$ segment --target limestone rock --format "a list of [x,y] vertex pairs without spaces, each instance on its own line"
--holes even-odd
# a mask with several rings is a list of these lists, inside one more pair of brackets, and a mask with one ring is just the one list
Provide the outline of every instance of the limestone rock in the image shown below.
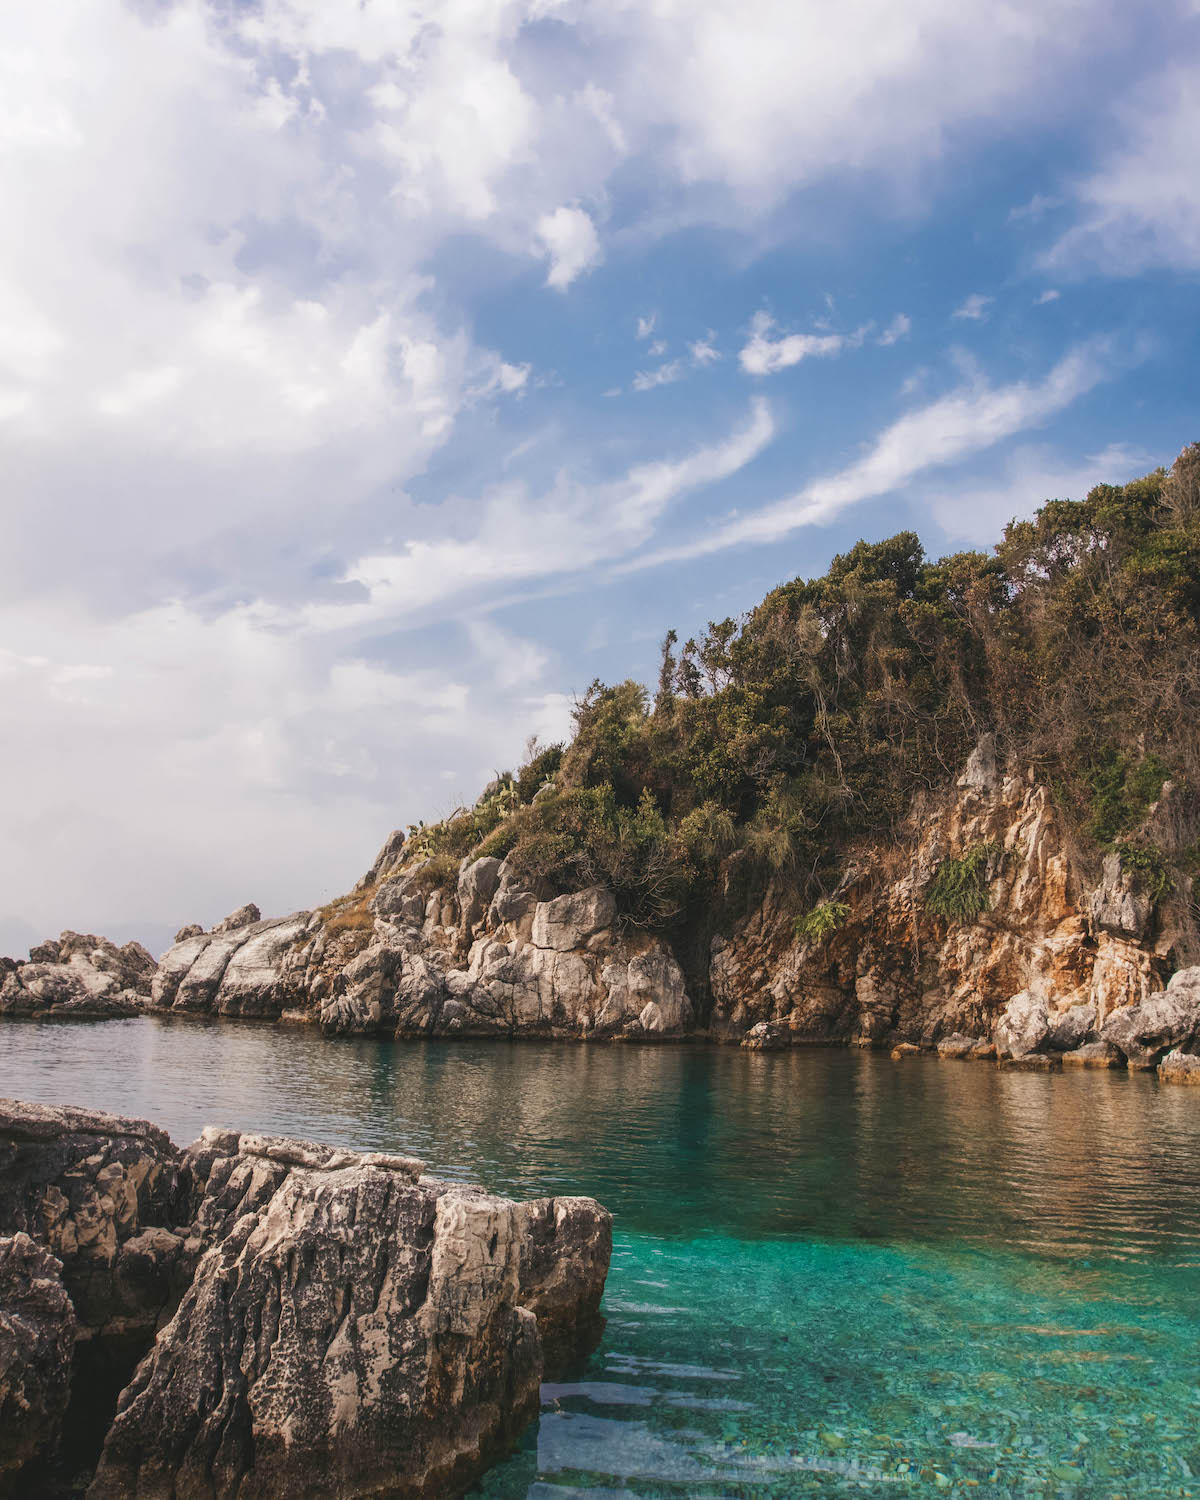
[[61,1265],[47,1250],[24,1233],[0,1239],[0,1494],[38,1493],[35,1465],[50,1456],[56,1446],[70,1391],[72,1358],[77,1334],[76,1315],[61,1279]]
[[31,949],[31,962],[8,967],[0,981],[0,1014],[37,1015],[45,1013],[64,1018],[103,1019],[135,1014],[143,1000],[149,997],[157,963],[142,945],[132,941],[119,948],[103,937],[66,930],[58,940],[50,940]]
[[81,1324],[91,1331],[124,1336],[136,1331],[151,1332],[170,1294],[169,1283],[177,1243],[144,1238],[149,1229],[174,1224],[185,1188],[180,1175],[179,1154],[163,1131],[148,1122],[85,1110],[0,1100],[0,1233],[25,1232],[43,1242],[62,1264],[62,1276]]
[[791,1042],[785,1027],[768,1022],[759,1022],[750,1028],[741,1041],[741,1046],[748,1049],[761,1051],[780,1050],[787,1048]]
[[490,857],[481,857],[470,863],[465,861],[458,877],[457,892],[461,926],[468,931],[478,926],[484,917],[495,894],[500,878],[501,860]]
[[1164,1052],[1176,1049],[1191,1050],[1190,1043],[1200,1038],[1200,967],[1177,971],[1163,993],[1152,996],[1140,1004],[1117,1009],[1106,1020],[1101,1031],[1101,1039],[1117,1047],[1132,1066],[1153,1067]]
[[406,843],[406,836],[403,830],[394,830],[384,842],[371,868],[356,885],[355,890],[360,891],[370,889],[386,879],[398,867],[404,862],[404,854]]
[[220,935],[253,925],[261,921],[261,912],[255,903],[247,903],[231,913],[212,929],[213,935]]
[[1123,1060],[1121,1055],[1117,1049],[1104,1041],[1095,1041],[1063,1053],[1062,1062],[1064,1067],[1072,1067],[1110,1069],[1119,1067]]
[[1200,1085],[1200,1055],[1175,1049],[1165,1055],[1159,1066],[1159,1077],[1163,1082]]
[[1064,1053],[1078,1049],[1092,1031],[1096,1023],[1096,1008],[1090,1003],[1081,1003],[1065,1010],[1050,1014],[1046,1045],[1049,1050]]
[[601,981],[608,990],[607,998],[596,1018],[595,1029],[600,1034],[619,1028],[652,1036],[679,1035],[689,1029],[692,1018],[691,1003],[686,993],[684,975],[674,957],[661,945],[655,944],[646,950],[624,959],[619,951],[601,970]]
[[997,1019],[993,1034],[998,1057],[1005,1059],[1020,1059],[1035,1053],[1046,1044],[1050,1030],[1050,1018],[1045,997],[1026,989],[1014,996]]
[[973,1057],[979,1040],[959,1033],[955,1033],[940,1040],[935,1047],[939,1057],[953,1059],[965,1059]]
[[173,941],[176,945],[203,934],[204,930],[200,924],[192,923],[184,926],[176,932]]
[[107,1341],[141,1362],[120,1397],[89,1496],[205,1495],[214,1500],[289,1500],[302,1495],[431,1497],[462,1492],[509,1445],[536,1410],[545,1355],[564,1356],[594,1335],[611,1249],[611,1218],[592,1200],[565,1198],[516,1203],[478,1188],[426,1178],[419,1160],[211,1127],[182,1155],[147,1121],[0,1100],[0,1234],[0,1303],[0,1484],[52,1443],[72,1378],[109,1381],[98,1400],[117,1399],[116,1363],[70,1366],[77,1324],[84,1353]]
[[999,782],[994,735],[988,733],[982,737],[969,757],[963,772],[956,783],[960,789],[986,794],[994,792]]
[[369,903],[369,908],[375,916],[384,920],[419,927],[424,919],[425,899],[418,893],[411,890],[407,878],[385,879]]
[[1119,854],[1113,853],[1105,857],[1101,883],[1089,897],[1089,914],[1095,931],[1141,940],[1147,934],[1153,910],[1153,904],[1148,895],[1141,890],[1134,874],[1123,870]]
[[518,1204],[521,1232],[519,1291],[520,1304],[535,1315],[545,1357],[551,1364],[560,1364],[597,1340],[600,1329],[600,1307],[612,1251],[612,1217],[591,1198],[557,1197]]
[[582,947],[593,935],[611,926],[615,916],[615,901],[611,892],[601,887],[592,887],[583,891],[559,897],[553,900],[539,903],[534,914],[531,940],[536,947],[563,952]]
[[611,1221],[591,1200],[555,1200],[519,1205],[474,1188],[417,1177],[419,1162],[214,1131],[188,1153],[204,1185],[195,1238],[209,1245],[177,1310],[123,1394],[89,1495],[95,1500],[194,1493],[225,1500],[319,1494],[425,1496],[459,1493],[508,1446],[536,1411],[543,1363],[539,1317],[552,1344],[594,1314],[608,1264]]
[[210,932],[185,927],[177,941],[161,958],[151,989],[151,1002],[157,1008],[259,1018],[277,1018],[283,1009],[302,997],[300,975],[294,972],[292,960],[312,918],[310,912],[298,912],[282,918],[259,920],[256,907],[247,906],[232,914]]

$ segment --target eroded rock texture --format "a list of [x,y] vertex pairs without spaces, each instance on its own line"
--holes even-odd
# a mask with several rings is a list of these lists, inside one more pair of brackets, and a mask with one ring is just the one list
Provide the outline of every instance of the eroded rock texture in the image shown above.
[[133,941],[119,948],[105,938],[68,931],[31,949],[30,961],[0,960],[0,1014],[31,1016],[48,1015],[65,1018],[102,1019],[135,1014],[149,995],[157,963],[145,948]]
[[[611,1248],[611,1219],[590,1199],[546,1199],[525,1204],[425,1176],[420,1161],[212,1128],[183,1154],[147,1122],[4,1101],[0,1103],[0,1235],[0,1322],[0,1413],[29,1393],[29,1416],[0,1432],[0,1471],[23,1494],[57,1451],[60,1424],[76,1441],[72,1462],[59,1457],[58,1479],[71,1483],[81,1463],[100,1457],[89,1495],[158,1497],[429,1496],[458,1494],[509,1445],[535,1411],[543,1366],[595,1333]],[[90,1425],[92,1452],[64,1412],[69,1388],[87,1398],[103,1376],[116,1412],[84,1401],[75,1427]],[[117,1378],[120,1354],[139,1357]]]
[[0,1495],[32,1494],[57,1450],[63,1416],[67,1408],[77,1327],[73,1307],[61,1280],[61,1264],[41,1245],[22,1232],[10,1237],[0,1237]]

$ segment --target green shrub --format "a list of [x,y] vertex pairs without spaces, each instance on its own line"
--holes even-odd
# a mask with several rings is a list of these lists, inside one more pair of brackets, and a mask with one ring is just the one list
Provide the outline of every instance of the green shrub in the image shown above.
[[562,764],[564,749],[563,744],[555,744],[536,753],[520,770],[516,779],[516,788],[519,801],[523,804],[531,803],[535,795],[546,785],[552,783]]
[[1118,842],[1115,849],[1120,858],[1122,869],[1131,872],[1149,895],[1152,902],[1156,903],[1174,890],[1174,882],[1170,874],[1162,851],[1155,845]]
[[1101,847],[1112,848],[1120,835],[1140,823],[1151,805],[1160,795],[1163,783],[1170,775],[1169,769],[1160,758],[1152,754],[1135,757],[1109,749],[1101,753],[1085,773],[1084,780],[1090,796],[1090,814],[1086,827],[1087,834]]
[[819,903],[806,913],[794,918],[794,933],[797,939],[809,944],[818,945],[823,943],[844,925],[850,914],[850,906],[845,902],[830,900]]
[[953,922],[970,923],[989,907],[990,901],[986,885],[986,871],[991,860],[1002,856],[1002,851],[994,844],[985,842],[974,845],[962,859],[943,859],[925,897],[925,907],[931,914]]

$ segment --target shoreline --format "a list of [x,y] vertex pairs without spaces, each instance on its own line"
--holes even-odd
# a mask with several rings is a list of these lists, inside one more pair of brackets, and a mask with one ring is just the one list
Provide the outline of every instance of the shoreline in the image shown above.
[[736,1036],[700,1030],[676,1035],[648,1034],[597,1034],[572,1030],[553,1031],[535,1030],[419,1033],[414,1031],[322,1032],[318,1017],[284,1013],[278,1017],[225,1015],[144,1006],[119,1014],[95,1015],[47,1010],[38,1013],[0,1015],[0,1027],[9,1022],[76,1026],[151,1019],[172,1024],[310,1030],[326,1043],[368,1041],[391,1045],[440,1044],[452,1047],[461,1043],[611,1045],[651,1050],[671,1047],[706,1048],[770,1055],[794,1052],[841,1050],[875,1054],[900,1064],[916,1057],[944,1062],[987,1063],[998,1071],[1031,1073],[1100,1072],[1147,1075],[1169,1085],[1200,1084],[1200,1070],[1163,1068],[1161,1059],[1151,1064],[1134,1062],[1118,1054],[1103,1058],[1055,1052],[1032,1052],[1020,1057],[997,1057],[993,1044],[986,1044],[988,1050],[942,1050],[939,1044],[925,1045],[893,1039],[779,1036],[764,1046],[747,1040],[748,1033]]

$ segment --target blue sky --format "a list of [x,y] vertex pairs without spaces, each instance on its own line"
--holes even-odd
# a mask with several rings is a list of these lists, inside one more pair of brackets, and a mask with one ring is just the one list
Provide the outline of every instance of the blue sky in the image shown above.
[[661,635],[746,609],[783,578],[819,572],[853,541],[915,527],[932,554],[991,543],[1011,516],[1147,470],[1199,436],[1197,334],[1200,293],[1200,6],[1175,0],[1134,7],[1094,0],[1015,0],[991,9],[938,0],[517,0],[92,1],[13,10],[0,25],[0,176],[9,231],[0,239],[0,534],[7,584],[0,602],[0,948],[15,950],[65,925],[160,943],[183,921],[211,922],[246,899],[274,912],[325,900],[353,882],[391,827],[446,812],[520,755],[528,734],[563,735],[573,697],[593,678],[654,677]]

